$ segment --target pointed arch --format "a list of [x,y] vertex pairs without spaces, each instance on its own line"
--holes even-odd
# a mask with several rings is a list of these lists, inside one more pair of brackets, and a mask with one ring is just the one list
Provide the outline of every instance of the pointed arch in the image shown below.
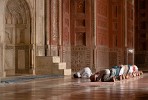
[[[5,56],[5,64],[4,64],[6,72],[12,72],[9,74],[17,74],[17,73],[21,74],[25,73],[29,73],[29,71],[31,67],[32,57],[31,50],[32,46],[31,41],[31,17],[30,8],[26,0],[9,0],[6,2],[5,11],[5,35],[4,40],[6,45]],[[11,59],[10,57],[9,55],[11,55]]]

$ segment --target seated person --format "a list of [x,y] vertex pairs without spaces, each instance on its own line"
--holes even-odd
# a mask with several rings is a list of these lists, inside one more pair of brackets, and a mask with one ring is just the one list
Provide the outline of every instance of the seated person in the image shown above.
[[95,74],[90,76],[90,78],[91,82],[95,82],[99,81],[104,82],[114,82],[115,80],[114,79],[114,75],[112,75],[112,71],[109,70],[111,69],[102,69],[104,70],[100,70],[100,71],[95,73]]
[[90,78],[90,77],[92,74],[92,72],[89,67],[86,67],[77,72],[72,76],[75,78]]

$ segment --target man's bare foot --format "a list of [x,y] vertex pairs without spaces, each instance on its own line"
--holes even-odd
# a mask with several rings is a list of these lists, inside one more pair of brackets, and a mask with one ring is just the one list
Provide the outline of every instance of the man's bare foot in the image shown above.
[[112,80],[112,82],[115,82],[116,81],[116,77],[113,77]]
[[134,71],[132,74],[132,77],[135,77],[136,75],[136,73]]
[[125,79],[125,75],[122,75],[122,78]]
[[119,80],[122,80],[122,75],[120,75],[119,78]]
[[125,75],[127,76],[124,78],[129,79],[129,75]]
[[143,71],[140,71],[140,75],[143,75]]

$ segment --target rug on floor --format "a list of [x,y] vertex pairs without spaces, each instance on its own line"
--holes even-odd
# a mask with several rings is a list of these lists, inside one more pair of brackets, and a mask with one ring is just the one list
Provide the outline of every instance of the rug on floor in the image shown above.
[[57,78],[62,78],[65,76],[63,75],[32,75],[30,76],[24,76],[14,77],[10,78],[12,77],[5,79],[1,79],[1,83],[13,83],[24,82],[31,81],[36,79],[47,78],[54,78],[52,79]]

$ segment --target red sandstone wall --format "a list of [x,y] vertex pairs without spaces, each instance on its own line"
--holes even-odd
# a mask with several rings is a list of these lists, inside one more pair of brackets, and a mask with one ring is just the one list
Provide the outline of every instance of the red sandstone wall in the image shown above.
[[124,14],[125,16],[124,7],[125,6],[123,0],[110,0],[109,5],[109,49],[110,47],[109,52],[109,66],[119,65],[117,64],[121,63],[124,64],[124,54],[125,38],[125,30],[124,32],[125,27],[124,24],[125,26],[124,17],[125,19]]
[[146,0],[135,0],[135,63],[139,68],[143,70],[147,70],[148,69],[147,65],[148,67],[148,51],[147,53],[148,47],[148,40],[147,42],[148,38],[147,36],[148,31],[147,28],[147,24],[146,24],[148,20],[148,15],[147,13],[148,9],[147,5],[148,7],[148,1]]
[[[127,1],[127,48],[134,48],[134,6],[132,1]],[[128,64],[133,64],[133,63],[134,57],[133,59],[134,55],[133,57],[134,54],[130,53],[128,53],[128,58],[127,56]]]
[[61,43],[62,47],[62,51],[61,49],[62,53],[61,57],[62,61],[63,61],[67,63],[67,68],[71,68],[71,53],[70,38],[70,0],[63,0],[63,2],[61,6],[63,6],[62,9],[63,7],[63,12],[62,16],[63,14],[62,25],[62,36],[61,34],[62,41],[62,45]]
[[97,45],[97,46],[101,46],[108,47],[108,25],[109,27],[108,23],[109,19],[108,18],[108,1],[110,0],[96,0],[96,35],[97,39],[96,37]]
[[70,0],[71,16],[70,15],[71,21],[71,27],[70,31],[71,41],[71,65],[72,71],[76,71],[82,69],[84,67],[89,66],[87,67],[92,67],[92,62],[93,64],[92,57],[92,45],[93,47],[92,40],[92,35],[93,33],[91,31],[91,0]]
[[110,0],[110,5],[109,7],[110,11],[109,15],[110,14],[109,18],[110,22],[109,27],[110,30],[109,33],[110,31],[109,36],[109,42],[110,40],[109,44],[109,47],[112,48],[122,48],[124,45],[124,30],[123,32],[124,26],[123,21],[124,15],[123,6],[124,8],[123,2],[122,0],[114,1],[115,0]]
[[[71,11],[70,9],[71,14],[70,18],[71,20],[70,24],[71,28],[70,30],[71,44],[71,53],[72,67],[73,71],[79,70],[80,69],[86,66],[92,67],[93,63],[96,69],[97,70],[107,68],[120,63],[126,64],[126,46],[129,47],[133,47],[133,17],[133,6],[131,1],[128,1],[127,6],[127,20],[125,20],[125,0],[96,0],[92,2],[93,1],[85,0],[71,0]],[[125,38],[125,28],[127,25],[127,35]],[[93,8],[96,3],[96,8],[92,9]],[[93,11],[94,10],[97,12],[92,13]],[[129,54],[129,58],[132,59],[130,55]],[[94,14],[95,16],[92,15]],[[96,27],[95,25],[96,22]],[[127,41],[127,46],[126,44]]]
[[134,38],[133,35],[134,37],[134,15],[133,17],[134,10],[134,6],[131,1],[128,1],[127,4],[127,43],[128,47],[127,45],[128,48],[133,48],[134,46],[133,42]]
[[96,70],[98,70],[109,67],[109,57],[108,53],[109,39],[109,22],[108,24],[109,20],[109,7],[108,3],[109,5],[109,0],[96,0],[96,56],[95,54],[96,58]]

